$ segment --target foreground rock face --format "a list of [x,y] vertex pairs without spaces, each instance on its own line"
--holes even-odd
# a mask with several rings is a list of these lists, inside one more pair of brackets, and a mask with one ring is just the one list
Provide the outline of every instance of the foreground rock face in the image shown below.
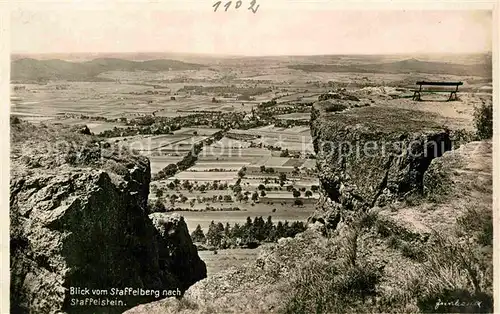
[[432,160],[452,148],[449,131],[439,125],[437,117],[425,112],[375,106],[358,108],[350,108],[339,112],[329,110],[333,105],[318,101],[313,107],[311,118],[311,130],[315,150],[317,154],[317,163],[320,182],[324,193],[319,207],[325,212],[312,220],[318,219],[334,229],[340,222],[348,220],[350,213],[364,211],[377,205],[383,205],[388,201],[416,191],[422,191],[424,174]]
[[[76,129],[53,127],[38,127],[23,123],[12,127],[10,201],[11,233],[11,311],[15,313],[89,313],[93,312],[118,313],[137,304],[154,300],[156,296],[110,296],[111,288],[153,289],[157,290],[176,289],[183,291],[198,280],[206,277],[206,269],[189,237],[186,225],[180,217],[173,217],[167,235],[160,233],[147,215],[147,197],[149,192],[150,170],[149,159],[110,149],[101,149],[97,140],[90,135],[83,135]],[[106,289],[109,300],[119,300],[123,302],[122,306],[74,306],[74,299],[103,298],[95,295],[71,295],[71,288]],[[54,147],[57,139],[59,146]]]
[[193,244],[183,217],[177,214],[154,213],[149,216],[152,221],[154,226],[158,231],[162,239],[167,246],[170,258],[170,263],[169,270],[182,280],[180,288],[183,290],[187,289],[190,285],[200,280],[200,275],[206,278],[206,268],[205,264],[199,257],[197,251],[197,247]]

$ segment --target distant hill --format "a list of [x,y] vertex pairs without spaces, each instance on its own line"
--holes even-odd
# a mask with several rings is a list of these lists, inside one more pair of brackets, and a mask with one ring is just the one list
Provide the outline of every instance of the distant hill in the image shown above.
[[441,62],[422,61],[415,59],[408,59],[406,60],[384,63],[358,64],[344,65],[322,64],[301,64],[289,65],[288,68],[310,72],[344,72],[367,73],[393,73],[397,74],[412,73],[446,74],[450,75],[491,77],[492,73],[492,63],[468,64],[460,64]]
[[104,79],[97,77],[100,73],[111,71],[149,71],[153,72],[175,70],[196,70],[202,68],[202,65],[182,62],[181,61],[164,59],[160,60],[134,61],[112,58],[101,58],[83,62],[71,62],[57,59],[45,60],[39,60],[28,58],[24,58],[12,61],[11,66],[11,80],[57,80],[80,81],[99,81]]

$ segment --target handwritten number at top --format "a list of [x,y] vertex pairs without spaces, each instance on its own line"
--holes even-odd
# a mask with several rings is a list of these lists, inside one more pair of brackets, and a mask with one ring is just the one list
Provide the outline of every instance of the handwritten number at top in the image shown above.
[[251,3],[250,8],[249,6],[248,10],[252,10],[253,13],[256,13],[260,5],[257,5],[254,9],[255,3],[256,5],[256,0],[252,0]]
[[[250,3],[250,7],[248,7],[248,10],[250,10],[254,13],[256,13],[260,5],[256,4],[256,0],[252,0]],[[218,1],[213,4],[214,12],[218,12],[217,11],[222,3],[222,1]],[[235,9],[239,9],[242,5],[244,3],[240,0],[239,0],[235,2]],[[225,10],[223,11],[227,12],[230,7],[232,3],[232,1],[229,1],[224,4]]]

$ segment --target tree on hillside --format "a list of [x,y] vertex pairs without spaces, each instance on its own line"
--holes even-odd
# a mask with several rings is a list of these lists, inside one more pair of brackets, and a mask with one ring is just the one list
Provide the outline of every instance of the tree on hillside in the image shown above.
[[247,229],[251,229],[253,225],[251,218],[249,216],[246,218],[246,222],[244,226],[242,227],[246,230]]
[[206,239],[206,237],[200,225],[198,224],[195,230],[195,231],[192,232],[191,237],[193,242],[196,242],[205,243]]
[[258,189],[259,190],[265,190],[265,188],[266,188],[264,184],[259,184]]
[[243,238],[243,234],[242,230],[243,230],[238,223],[235,223],[232,229],[231,230],[231,237],[235,239],[238,238]]
[[216,225],[213,220],[209,227],[209,229],[206,235],[206,239],[208,244],[217,248],[220,246],[223,234],[224,228],[224,226],[220,223]]
[[281,183],[283,183],[288,180],[287,179],[286,173],[283,172],[279,174],[279,180],[281,185],[283,186],[283,184]]
[[292,193],[293,193],[293,197],[296,198],[300,197],[301,195],[300,191],[299,191],[295,189]]
[[161,198],[163,195],[163,190],[161,189],[157,189],[156,192],[156,196],[157,198]]
[[233,188],[233,192],[237,194],[240,194],[242,191],[242,189],[240,185],[235,185]]
[[319,187],[316,185],[312,185],[311,187],[311,191],[315,193],[319,190]]
[[265,165],[261,165],[260,168],[260,172],[265,172],[266,170],[266,169]]
[[150,211],[153,212],[166,212],[166,208],[161,198],[157,198],[155,202],[154,202],[152,207]]
[[273,242],[276,241],[276,229],[272,221],[272,217],[270,216],[268,216],[267,220],[265,223],[264,228],[264,232],[266,236],[266,237],[265,241],[269,242]]
[[187,190],[190,190],[192,186],[189,180],[185,180],[182,185],[183,188]]
[[266,196],[266,192],[263,190],[261,190],[260,195],[261,197],[265,197]]
[[244,226],[243,227],[243,241],[246,243],[251,243],[256,241],[255,237],[255,233],[254,226],[250,217],[247,217],[247,220]]
[[282,151],[281,150],[280,157],[289,157],[289,151],[290,150],[286,149]]
[[256,202],[258,200],[259,196],[257,192],[254,192],[252,195],[252,201]]
[[305,192],[305,196],[309,198],[312,197],[313,193],[309,190],[308,190]]
[[243,178],[245,176],[245,172],[244,168],[241,168],[238,172],[238,174],[239,178]]
[[260,216],[254,218],[253,227],[254,235],[257,241],[263,241],[265,240],[267,236],[265,228],[265,223],[262,217]]
[[217,225],[217,232],[221,233],[221,235],[224,231],[224,224],[223,226],[222,222],[218,222]]
[[232,237],[231,236],[231,228],[228,222],[227,221],[224,229],[224,236],[228,238]]
[[278,239],[284,237],[285,237],[285,230],[282,222],[280,221],[279,221],[276,227],[276,238]]

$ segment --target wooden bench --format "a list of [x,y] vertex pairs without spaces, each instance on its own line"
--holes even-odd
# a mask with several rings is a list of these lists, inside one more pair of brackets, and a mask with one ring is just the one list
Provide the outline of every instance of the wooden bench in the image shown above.
[[[443,92],[450,93],[448,100],[449,101],[458,99],[457,97],[458,87],[464,83],[462,82],[434,82],[420,81],[415,84],[420,86],[418,90],[414,90],[414,94],[412,99],[420,101],[421,99],[421,93],[424,92]],[[445,90],[441,89],[427,89],[423,90],[421,86],[455,86],[455,89],[449,89]]]

